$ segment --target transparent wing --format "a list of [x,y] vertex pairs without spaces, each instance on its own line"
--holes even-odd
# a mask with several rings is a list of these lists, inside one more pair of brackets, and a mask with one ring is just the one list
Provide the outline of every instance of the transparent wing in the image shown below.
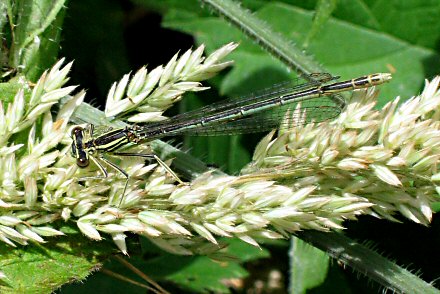
[[[335,94],[331,96],[324,96],[286,105],[263,111],[257,112],[251,115],[238,118],[233,120],[206,125],[198,125],[193,128],[176,130],[165,134],[158,134],[147,137],[152,139],[175,135],[184,134],[200,136],[241,134],[263,132],[281,127],[288,128],[306,124],[312,122],[320,122],[332,119],[338,116],[342,109],[337,101],[345,101],[340,95]],[[161,122],[165,127],[171,123],[166,120]],[[300,111],[294,111],[299,107]],[[288,115],[288,119],[285,118],[288,111]],[[161,128],[161,126],[155,126],[155,128]],[[170,121],[174,122],[173,117]]]
[[[235,120],[214,125],[202,126],[191,129],[183,130],[182,133],[192,135],[202,136],[219,135],[227,135],[251,133],[262,132],[267,131],[281,127],[290,128],[312,122],[322,122],[336,117],[341,113],[341,108],[337,105],[328,97],[322,97],[304,101],[299,105],[296,103],[287,105],[264,111],[259,112],[255,114]],[[295,111],[298,106],[300,111]]]
[[308,89],[339,78],[333,76],[328,73],[315,73],[310,75],[310,79],[314,81],[305,83],[299,84],[300,79],[296,79],[296,80],[278,84],[243,97],[237,98],[232,98],[220,101],[198,109],[177,115],[167,120],[156,123],[147,124],[145,125],[153,128],[157,125],[161,125],[163,122],[174,123],[195,119],[212,114],[247,105],[260,101],[268,100],[275,97],[279,97],[288,94]]

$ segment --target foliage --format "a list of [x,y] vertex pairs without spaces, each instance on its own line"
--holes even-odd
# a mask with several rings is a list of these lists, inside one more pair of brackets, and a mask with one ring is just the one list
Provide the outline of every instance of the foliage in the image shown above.
[[[378,106],[383,106],[391,98],[400,95],[406,99],[420,91],[424,77],[430,77],[438,72],[440,60],[437,45],[440,8],[437,1],[383,1],[369,0],[362,3],[347,0],[333,1],[269,1],[249,0],[243,1],[243,6],[255,11],[255,15],[263,20],[255,22],[263,31],[272,29],[282,35],[267,39],[269,43],[288,40],[299,44],[292,59],[288,52],[268,50],[283,61],[271,57],[235,27],[210,12],[218,12],[214,5],[223,1],[204,1],[203,9],[197,1],[166,0],[162,1],[136,0],[137,4],[162,14],[164,27],[184,32],[193,36],[197,45],[205,44],[209,53],[232,40],[241,44],[231,58],[235,60],[235,66],[220,79],[214,79],[211,86],[219,92],[197,95],[203,99],[221,95],[242,95],[293,77],[292,68],[299,68],[301,73],[320,70],[325,66],[326,71],[348,78],[377,71],[392,71],[393,83],[382,88]],[[130,64],[128,49],[124,47],[122,27],[124,8],[117,2],[93,1],[93,10],[88,1],[71,1],[68,5],[63,1],[26,1],[4,1],[0,3],[0,26],[3,45],[0,50],[1,63],[6,66],[2,79],[9,82],[0,84],[1,98],[4,104],[11,102],[23,82],[17,78],[9,80],[17,69],[28,81],[36,82],[44,70],[52,65],[57,58],[60,40],[64,38],[62,55],[72,54],[69,58],[77,60],[77,75],[72,79],[83,87],[92,88],[90,92],[105,94],[112,83],[128,71],[141,66]],[[110,242],[92,242],[58,222],[51,228],[35,229],[38,234],[69,235],[51,239],[49,244],[27,246],[16,249],[3,246],[1,266],[2,291],[22,291],[49,292],[69,281],[84,279],[90,272],[99,267],[112,250]],[[220,271],[225,279],[242,278],[247,274],[239,264],[261,256],[257,253],[246,259],[242,253],[254,250],[242,242],[231,246],[239,258],[234,260],[227,256],[219,256],[220,260],[228,260],[225,264],[215,263],[203,256],[182,258],[171,255],[144,243],[142,252],[136,250],[140,245],[130,239],[128,243],[134,264],[160,282],[177,284],[187,291],[200,292],[208,290],[227,293],[226,285],[214,277]],[[185,144],[192,152],[231,171],[236,171],[249,161],[251,156],[241,138],[214,138],[203,141],[186,138]],[[295,244],[291,249],[292,261],[291,281],[302,281],[290,289],[298,293],[318,285],[324,280],[326,269],[318,275],[307,266],[311,260],[325,268],[328,263],[326,256],[309,252],[309,247]],[[7,135],[18,142],[25,142],[36,129],[37,145],[39,136],[48,132],[49,118],[31,121],[28,114],[36,114],[29,110],[25,122],[29,125],[35,123],[34,131],[19,129],[26,134],[21,137],[12,133]],[[23,239],[11,231],[13,241],[24,244],[31,238],[35,242],[43,242],[19,222],[32,216],[23,214],[22,220],[3,218],[2,225],[18,222]],[[142,41],[147,39],[148,47],[159,47],[162,41],[145,32],[137,32],[135,46],[142,48]],[[18,96],[13,105],[31,101],[32,83],[28,90]],[[148,61],[146,52],[142,52],[142,64],[162,63],[154,53]],[[375,169],[376,175],[385,183],[390,175],[385,169]],[[353,266],[363,273],[376,268],[361,262],[361,267]],[[52,102],[49,95],[39,102],[43,108]],[[91,291],[95,292],[99,284],[90,279]],[[172,40],[176,48],[184,50],[186,45]],[[416,285],[420,281],[413,275],[406,279]],[[379,280],[383,285],[398,290],[386,280]],[[188,107],[198,103],[185,98]],[[138,5],[129,12],[143,12]],[[35,203],[35,198],[28,197],[27,204]],[[74,213],[81,215],[85,210],[78,208]],[[156,272],[150,268],[168,270],[168,272]],[[422,161],[417,168],[423,168],[427,163]],[[82,98],[81,92],[75,97],[79,102]],[[30,192],[35,187],[29,179]],[[175,51],[168,55],[163,57],[167,61]],[[109,278],[97,277],[107,283]],[[310,55],[301,56],[303,49]],[[199,229],[200,235],[210,236]],[[89,86],[92,80],[98,86]],[[368,249],[360,248],[365,255]],[[298,267],[309,268],[303,272]],[[80,82],[80,75],[87,80]],[[57,93],[57,99],[65,94]],[[62,29],[66,20],[64,35]],[[110,264],[105,267],[114,270]],[[330,251],[325,245],[322,249]],[[140,288],[131,288],[135,292]]]

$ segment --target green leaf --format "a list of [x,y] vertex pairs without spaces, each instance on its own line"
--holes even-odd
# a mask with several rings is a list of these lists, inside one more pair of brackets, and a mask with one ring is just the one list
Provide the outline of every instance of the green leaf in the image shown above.
[[53,238],[48,238],[48,242],[43,245],[33,244],[13,249],[1,243],[0,246],[0,269],[6,275],[6,279],[0,286],[0,293],[49,293],[66,283],[83,280],[89,275],[91,271],[98,269],[103,261],[115,250],[114,245],[106,242],[93,242],[77,233],[61,237],[57,239]]
[[435,202],[434,204],[433,202],[432,209],[435,213],[438,213],[440,210],[440,202]]
[[[7,109],[7,104],[13,101],[14,98],[18,91],[23,88],[23,84],[16,80],[5,83],[0,83],[0,90],[1,96],[0,100],[3,105],[4,109]],[[27,91],[24,93],[28,94]],[[26,94],[26,99],[28,99]]]
[[440,24],[438,20],[440,17],[440,2],[435,0],[430,0],[426,1],[418,0],[401,1],[397,0],[388,1],[374,0],[361,1],[341,0],[335,15],[336,17],[351,23],[371,28],[380,30],[395,38],[413,45],[436,50],[438,49],[438,40],[440,36]]
[[223,263],[215,262],[207,257],[197,256],[199,257],[185,257],[181,256],[167,255],[145,264],[146,268],[145,269],[150,275],[166,275],[166,279],[175,283],[179,284],[182,288],[194,291],[212,291],[216,293],[229,293],[228,288],[222,283],[222,279],[242,278],[246,276],[247,272],[240,266],[236,263],[232,262],[225,262]]
[[64,17],[65,7],[65,0],[46,0],[40,1],[25,0],[13,2],[15,5],[8,16],[13,28],[13,43],[10,52],[10,66],[16,68],[20,68],[29,80],[34,81],[39,77],[44,69],[48,68],[55,62],[59,46],[61,27]]
[[[393,23],[387,22],[386,26],[378,25],[372,29],[372,19],[382,19],[379,1],[371,6],[375,9],[365,9],[360,11],[361,16],[363,11],[370,13],[370,18],[360,17],[352,22],[353,10],[359,6],[357,2],[345,1],[339,4],[334,12],[335,17],[331,17],[311,42],[307,50],[333,74],[340,75],[344,78],[349,78],[368,73],[393,71],[393,81],[388,85],[381,86],[381,97],[379,101],[379,107],[387,101],[399,95],[405,99],[419,92],[425,77],[434,74],[440,66],[440,55],[430,47],[423,47],[418,43],[411,43],[402,37],[409,38],[410,34],[394,33],[391,29],[392,25],[402,27],[401,22],[395,19]],[[267,68],[284,73],[284,77],[289,76],[289,70],[281,63],[274,59],[269,67],[267,61],[268,55],[249,40],[237,28],[232,27],[223,20],[218,18],[198,13],[199,9],[190,6],[190,2],[185,8],[176,9],[170,4],[164,19],[165,26],[192,34],[196,39],[197,43],[205,43],[209,51],[222,44],[232,41],[239,41],[241,45],[234,56],[235,64],[232,89],[228,86],[229,74],[221,88],[223,93],[230,94],[240,85],[251,87],[255,90],[266,86],[256,82],[250,82],[248,78],[260,71],[262,76]],[[302,45],[313,25],[313,12],[294,5],[274,2],[267,2],[255,14],[263,19],[274,31],[283,34],[289,41]],[[405,5],[397,5],[393,11],[403,17]],[[429,15],[437,15],[436,4],[432,5]],[[417,13],[419,21],[424,18]],[[243,60],[243,54],[249,58]],[[265,75],[270,78],[270,74]]]
[[223,239],[228,245],[226,249],[227,253],[232,255],[242,262],[247,262],[263,258],[267,258],[271,256],[266,249],[262,248],[258,248],[242,241],[238,239],[234,239]]
[[329,266],[329,258],[326,253],[308,244],[296,237],[292,237],[290,250],[289,254],[290,258],[290,293],[306,293],[306,291],[322,284],[326,278]]
[[[369,72],[385,71],[392,68],[397,71],[393,76],[392,84],[381,87],[382,97],[387,96],[391,98],[400,95],[407,99],[419,90],[426,73],[424,64],[426,60],[430,59],[434,68],[439,65],[440,60],[438,54],[432,50],[407,43],[390,36],[385,33],[372,31],[364,28],[355,26],[336,20],[331,20],[325,30],[321,31],[320,38],[310,44],[309,48],[315,55],[318,60],[322,60],[332,72],[337,73],[344,77],[353,76]],[[274,15],[278,15],[277,21],[272,22],[275,29],[283,29],[287,32],[296,30],[311,18],[308,12],[280,5],[268,5],[261,13],[263,18],[267,18]],[[283,20],[292,17],[293,12],[297,21],[291,21],[286,28],[286,24]],[[329,46],[329,44],[337,44],[337,46]]]

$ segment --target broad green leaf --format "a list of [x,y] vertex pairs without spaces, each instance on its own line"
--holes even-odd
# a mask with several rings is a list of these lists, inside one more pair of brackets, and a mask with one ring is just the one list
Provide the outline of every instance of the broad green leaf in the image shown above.
[[[436,0],[408,0],[404,1],[398,0],[338,0],[337,6],[332,13],[333,17],[353,25],[357,25],[374,30],[386,32],[386,33],[399,39],[415,45],[436,50],[440,33],[440,23],[437,21],[440,16],[440,2]],[[304,1],[302,0],[283,0],[278,2],[300,7],[309,10],[313,10],[317,9],[317,3],[321,2],[317,0]],[[262,4],[268,1],[257,1],[249,0],[244,2],[246,7],[257,9],[261,8]],[[261,3],[258,6],[250,3]]]
[[228,245],[226,249],[227,253],[232,255],[242,262],[247,262],[255,260],[262,258],[266,258],[271,257],[269,253],[266,249],[262,248],[258,248],[242,241],[238,239],[232,239],[225,240]]
[[[356,7],[357,1],[351,4],[346,1],[340,3],[335,10],[337,17],[331,18],[311,42],[308,48],[309,53],[330,72],[343,78],[349,78],[368,73],[390,71],[394,73],[392,83],[380,87],[382,92],[379,106],[399,95],[405,99],[417,93],[420,89],[426,76],[432,76],[440,66],[440,59],[439,54],[429,47],[423,47],[416,43],[411,43],[397,35],[389,33],[389,23],[384,31],[381,26],[372,30],[371,25],[361,25],[372,21],[366,19],[359,25],[360,20],[355,23],[350,21],[350,8]],[[261,58],[267,58],[267,53],[263,51],[241,34],[239,30],[226,24],[224,20],[211,16],[205,16],[189,3],[185,9],[177,9],[169,8],[164,20],[165,26],[192,34],[196,39],[198,43],[205,43],[209,51],[229,41],[240,42],[241,46],[233,57],[240,72],[232,71],[236,75],[232,78],[235,90],[240,83],[256,89],[261,88],[261,84],[257,82],[251,84],[248,79],[257,71],[264,73],[267,63],[261,62]],[[304,41],[313,24],[313,11],[306,10],[294,5],[272,2],[267,2],[256,14],[268,23],[275,32],[280,32],[289,40],[300,46]],[[376,2],[375,9],[370,11],[372,20],[380,15],[380,5]],[[254,57],[253,61],[245,60],[246,64],[239,64],[243,61],[239,56],[245,53]],[[273,59],[273,67],[280,67],[279,71],[287,73],[288,71],[281,63]],[[226,84],[230,82],[227,77],[221,90],[228,94],[234,93]],[[343,19],[340,14],[347,13]],[[399,23],[395,19],[394,24]],[[248,67],[252,63],[254,67]],[[257,67],[263,63],[260,69]],[[270,78],[270,74],[265,75]]]
[[[396,39],[384,33],[372,31],[361,27],[350,25],[344,22],[336,20],[330,20],[326,28],[321,32],[320,37],[315,39],[310,43],[309,50],[314,53],[316,59],[321,61],[329,68],[331,73],[336,73],[344,78],[347,78],[371,72],[382,72],[391,70],[395,71],[392,83],[380,87],[383,97],[378,104],[383,104],[388,100],[399,95],[406,99],[418,92],[426,75],[424,61],[431,58],[434,67],[440,65],[439,55],[432,50],[418,47]],[[310,13],[304,10],[283,5],[274,4],[265,6],[260,12],[261,18],[268,19],[276,15],[272,24],[275,30],[279,30],[290,35],[300,44],[305,36],[296,33],[307,29],[312,18]]]
[[[440,17],[440,2],[435,0],[408,0],[404,1],[394,0],[371,0],[363,1],[341,0],[339,5],[341,14],[336,10],[335,16],[343,20],[364,26],[366,21],[371,24],[371,28],[379,29],[391,36],[414,45],[425,48],[438,49],[438,40],[440,36],[440,22],[437,21]],[[365,20],[361,21],[357,15],[365,15]]]
[[12,248],[0,243],[0,270],[6,275],[6,279],[0,286],[0,293],[49,293],[67,283],[74,281],[80,281],[85,279],[89,275],[91,271],[98,269],[101,265],[102,261],[106,259],[112,252],[116,252],[114,245],[107,242],[95,242],[91,241],[77,233],[70,232],[65,236],[57,238],[46,238],[49,242],[41,245],[33,244],[16,248]]
[[216,262],[206,257],[192,257],[167,255],[146,263],[144,269],[146,273],[154,278],[158,275],[166,276],[167,280],[177,284],[184,289],[195,291],[211,291],[217,293],[229,293],[228,289],[221,281],[225,279],[240,278],[246,277],[247,273],[241,266],[233,262]]
[[432,207],[433,211],[437,213],[440,211],[440,202],[435,202]]
[[[0,83],[0,102],[4,104],[3,105],[4,109],[7,109],[7,104],[12,101],[19,90],[23,88],[23,84],[18,81],[14,80],[7,83]],[[27,100],[28,99],[28,95],[26,95],[28,91],[24,93]]]
[[326,278],[329,266],[329,258],[326,253],[308,244],[296,237],[292,237],[291,242],[291,246],[289,254],[290,258],[290,276],[289,283],[290,293],[306,293],[307,290],[318,286],[322,284]]

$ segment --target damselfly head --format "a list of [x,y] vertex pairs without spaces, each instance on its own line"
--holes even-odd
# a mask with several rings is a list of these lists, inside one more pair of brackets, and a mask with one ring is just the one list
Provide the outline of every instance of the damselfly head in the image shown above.
[[78,167],[83,168],[87,167],[89,164],[89,157],[88,153],[84,150],[84,145],[83,141],[84,135],[84,129],[81,127],[77,126],[73,128],[71,132],[71,136],[73,141],[71,147],[71,153],[72,157],[76,158],[76,162]]
[[79,136],[83,136],[84,130],[83,128],[79,126],[75,126],[71,131],[71,135],[72,139],[74,139],[78,137]]

